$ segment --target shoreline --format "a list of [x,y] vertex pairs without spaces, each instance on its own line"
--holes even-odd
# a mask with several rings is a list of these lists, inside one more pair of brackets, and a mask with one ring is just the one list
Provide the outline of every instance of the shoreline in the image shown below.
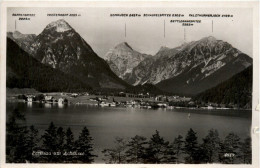
[[[227,107],[220,107],[220,104],[209,103],[201,104],[195,104],[192,100],[184,101],[182,97],[175,100],[161,101],[157,100],[156,97],[132,97],[117,96],[97,95],[91,95],[87,93],[77,93],[55,92],[47,93],[33,92],[35,93],[29,92],[22,92],[17,93],[11,92],[11,93],[7,91],[6,96],[6,101],[17,102],[27,102],[27,100],[22,100],[18,98],[18,96],[25,95],[29,97],[34,97],[38,95],[42,95],[54,98],[51,101],[42,99],[37,101],[31,100],[29,102],[47,103],[50,104],[61,103],[57,101],[61,98],[67,100],[69,104],[84,105],[88,105],[106,107],[129,107],[149,109],[155,109],[159,108],[172,109],[207,110],[209,111],[214,110],[243,110],[252,111],[252,109],[245,108]],[[179,106],[178,102],[179,103],[184,103],[183,106]],[[27,91],[29,89],[21,89]],[[18,88],[13,90],[19,90]],[[60,104],[66,104],[65,102]],[[193,104],[189,103],[193,102]]]
[[252,111],[252,109],[236,108],[211,108],[211,109],[200,107],[196,108],[192,107],[182,107],[176,106],[158,107],[155,108],[151,107],[143,106],[139,106],[131,105],[133,106],[128,105],[124,105],[110,106],[103,106],[96,103],[79,102],[75,103],[70,102],[68,103],[63,103],[61,104],[57,102],[44,102],[34,101],[30,102],[23,100],[6,98],[6,103],[14,103],[18,102],[23,103],[37,103],[45,105],[43,104],[56,105],[84,105],[95,106],[103,108],[134,108],[151,109],[166,109],[170,110],[177,109],[175,110],[182,109],[195,110],[212,111],[216,111],[235,110],[248,111]]

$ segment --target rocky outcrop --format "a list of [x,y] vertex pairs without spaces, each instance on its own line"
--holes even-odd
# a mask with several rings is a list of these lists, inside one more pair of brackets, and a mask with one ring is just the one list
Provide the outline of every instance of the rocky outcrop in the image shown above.
[[133,85],[148,83],[155,84],[162,90],[176,93],[195,94],[216,85],[221,82],[228,79],[239,72],[243,70],[252,64],[252,59],[228,43],[210,36],[202,39],[198,41],[194,41],[172,49],[164,47],[161,48],[155,56],[146,58],[137,66],[133,70],[126,80]]
[[106,60],[113,72],[115,73],[121,78],[125,80],[129,75],[131,73],[132,73],[133,68],[135,67],[146,58],[149,57],[148,55],[139,53],[133,49],[132,48],[128,43],[124,42],[119,44],[108,52],[105,57]]

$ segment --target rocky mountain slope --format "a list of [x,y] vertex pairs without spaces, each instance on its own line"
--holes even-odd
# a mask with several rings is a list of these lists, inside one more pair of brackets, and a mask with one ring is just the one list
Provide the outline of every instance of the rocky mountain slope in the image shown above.
[[7,39],[7,64],[6,62],[7,68],[7,73],[6,84],[7,88],[33,88],[37,90],[42,92],[69,91],[86,91],[91,89],[91,87],[87,85],[78,79],[70,75],[64,73],[58,70],[42,64],[32,57],[26,52],[18,46],[15,42],[8,38]]
[[140,85],[147,83],[156,84],[163,80],[170,78],[177,74],[173,74],[174,65],[173,65],[167,61],[172,57],[180,50],[182,46],[175,48],[172,49],[167,47],[161,47],[159,51],[157,52],[155,56],[149,57],[146,58],[135,67],[130,75],[129,74],[125,80],[129,83],[135,85]]
[[111,70],[106,61],[99,57],[79,34],[65,21],[65,20],[61,19],[48,24],[45,28],[35,39],[31,45],[29,53],[40,62],[53,68],[61,71],[67,74],[72,75],[76,77],[86,84],[91,86],[94,88],[112,88],[123,89],[128,86],[128,84],[116,76]]
[[238,50],[228,43],[214,38],[211,36],[202,39],[198,41],[194,41],[172,49],[163,47],[158,52],[154,57],[149,57],[145,59],[137,66],[133,70],[131,74],[126,80],[130,83],[135,85],[139,84],[150,83],[155,84],[162,90],[179,94],[193,95],[215,86],[243,70],[252,64],[252,59]]
[[128,43],[124,42],[119,44],[112,49],[106,54],[105,58],[111,69],[111,70],[121,78],[124,79],[126,79],[128,75],[132,72],[133,68],[135,67],[142,61],[146,58],[148,57],[148,55],[139,53],[133,49],[132,48]]
[[64,20],[60,19],[47,25],[43,31],[38,36],[32,35],[23,35],[17,31],[13,33],[8,33],[7,36],[19,45],[22,49],[28,53],[41,63],[76,78],[81,81],[85,85],[95,88],[124,89],[131,84],[135,86],[146,84],[153,84],[161,90],[177,94],[192,95],[197,94],[215,86],[220,83],[231,78],[231,77],[253,64],[251,58],[228,43],[210,36],[197,41],[186,43],[178,47],[174,48],[161,47],[159,51],[153,56],[142,54],[136,51],[125,42],[118,45],[107,53],[106,57],[106,61],[98,56],[81,36]]
[[31,45],[34,41],[36,37],[36,35],[34,34],[23,34],[18,31],[13,31],[15,32],[8,32],[7,35],[8,38],[11,39],[19,45],[24,51],[29,52],[30,52],[30,49]]

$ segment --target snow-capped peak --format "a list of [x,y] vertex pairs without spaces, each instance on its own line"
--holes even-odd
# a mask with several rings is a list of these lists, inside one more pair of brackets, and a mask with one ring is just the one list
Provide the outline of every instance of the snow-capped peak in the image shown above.
[[59,20],[52,22],[51,23],[47,25],[46,29],[55,28],[56,28],[56,31],[59,32],[64,32],[72,29],[72,27],[63,19],[59,19]]

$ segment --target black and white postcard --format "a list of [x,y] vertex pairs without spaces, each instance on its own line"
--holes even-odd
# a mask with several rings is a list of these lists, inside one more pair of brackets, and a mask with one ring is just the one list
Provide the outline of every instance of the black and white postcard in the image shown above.
[[256,108],[259,97],[259,32],[258,1],[248,2],[88,2],[3,2],[1,10],[1,150],[1,163],[3,167],[40,165],[61,164],[65,167],[70,166],[83,167],[87,165],[124,166],[137,167],[162,166],[199,166],[214,167],[235,165],[245,167],[259,167],[259,112]]

